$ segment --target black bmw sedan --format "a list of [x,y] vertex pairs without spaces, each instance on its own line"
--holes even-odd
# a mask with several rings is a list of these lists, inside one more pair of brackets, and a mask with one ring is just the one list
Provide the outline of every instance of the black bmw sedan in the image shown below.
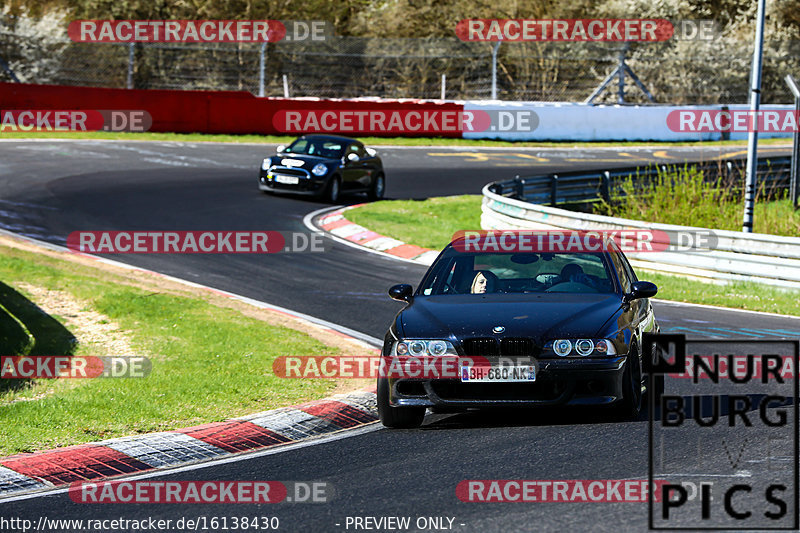
[[378,200],[383,197],[385,189],[385,177],[382,162],[374,149],[366,147],[358,140],[343,136],[321,135],[305,135],[298,138],[287,147],[279,146],[277,155],[265,158],[262,163],[259,174],[259,189],[265,192],[284,192],[311,195],[332,203],[337,203],[342,193],[366,192],[370,200]]
[[[474,408],[579,405],[607,406],[626,419],[638,417],[648,381],[643,375],[642,334],[660,331],[649,298],[657,293],[655,284],[638,280],[627,259],[613,241],[600,252],[575,253],[484,251],[467,253],[452,243],[445,248],[430,268],[415,292],[410,285],[395,285],[388,291],[391,298],[408,303],[397,315],[383,340],[382,363],[400,358],[452,358],[459,367],[453,375],[430,375],[380,374],[377,385],[379,417],[385,426],[395,428],[420,426],[427,408],[446,413]],[[663,394],[664,378],[657,376],[654,398]],[[488,366],[480,368],[478,359]]]

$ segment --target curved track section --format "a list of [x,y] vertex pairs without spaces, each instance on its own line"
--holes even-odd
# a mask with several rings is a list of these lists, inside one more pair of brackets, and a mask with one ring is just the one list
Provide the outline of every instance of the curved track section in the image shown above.
[[[265,506],[240,509],[206,506],[77,505],[65,494],[53,494],[3,504],[3,515],[36,519],[43,514],[61,518],[160,518],[176,520],[186,516],[279,515],[283,531],[344,531],[347,516],[435,516],[453,518],[453,531],[561,531],[568,525],[592,524],[595,531],[646,530],[648,513],[645,504],[471,504],[458,501],[454,487],[465,479],[641,479],[647,476],[647,421],[616,423],[597,418],[596,413],[516,412],[501,416],[474,414],[429,416],[421,431],[377,431],[223,465],[212,464],[187,472],[164,472],[160,480],[327,480],[337,489],[334,504]],[[297,198],[264,195],[256,189],[256,168],[267,151],[265,146],[174,143],[12,141],[0,143],[0,227],[59,244],[74,230],[263,230],[304,231],[303,217],[323,205]],[[380,338],[400,305],[384,296],[388,286],[398,282],[418,283],[424,267],[371,254],[331,241],[329,252],[267,255],[143,255],[113,256],[118,260],[296,310]],[[542,171],[719,157],[719,150],[583,149],[500,149],[382,148],[390,198],[413,198],[478,192],[487,181]],[[655,308],[664,329],[696,337],[772,338],[800,336],[800,323],[796,319],[658,302]]]

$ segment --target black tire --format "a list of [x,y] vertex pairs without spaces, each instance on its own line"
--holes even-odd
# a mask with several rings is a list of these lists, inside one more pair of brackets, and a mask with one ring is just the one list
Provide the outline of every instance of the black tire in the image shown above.
[[374,179],[371,186],[370,190],[368,193],[368,197],[370,201],[377,201],[383,199],[385,191],[385,176],[382,174],[377,174]]
[[333,176],[330,180],[327,187],[325,191],[324,197],[326,201],[332,204],[337,204],[339,200],[340,196],[341,188],[341,179],[337,176]]
[[623,376],[623,398],[617,401],[615,407],[616,415],[625,420],[633,420],[638,418],[642,408],[643,402],[643,396],[641,388],[642,380],[642,373],[637,349],[632,346],[631,354],[626,362],[625,369]]
[[389,403],[389,384],[387,379],[379,377],[377,387],[377,404],[379,416],[382,424],[388,428],[417,428],[422,424],[425,414],[425,407],[392,407]]

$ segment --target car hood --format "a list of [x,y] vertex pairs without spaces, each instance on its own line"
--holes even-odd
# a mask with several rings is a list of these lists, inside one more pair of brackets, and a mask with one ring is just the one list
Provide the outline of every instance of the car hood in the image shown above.
[[495,326],[505,327],[502,337],[532,337],[541,345],[548,339],[560,338],[591,337],[597,336],[603,327],[621,308],[621,297],[615,294],[576,294],[552,293],[548,294],[526,294],[417,296],[408,307],[403,310],[398,317],[402,335],[409,338],[457,338],[496,336],[492,331]]

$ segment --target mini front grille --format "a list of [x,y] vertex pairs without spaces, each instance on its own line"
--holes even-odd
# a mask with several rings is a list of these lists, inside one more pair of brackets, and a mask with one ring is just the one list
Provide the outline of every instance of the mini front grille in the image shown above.
[[462,346],[466,356],[470,356],[474,357],[478,356],[482,356],[486,357],[499,355],[497,339],[491,338],[470,338],[462,341]]
[[308,176],[308,173],[304,170],[292,168],[282,167],[275,167],[270,171],[274,174],[278,174],[291,176],[306,177]]

